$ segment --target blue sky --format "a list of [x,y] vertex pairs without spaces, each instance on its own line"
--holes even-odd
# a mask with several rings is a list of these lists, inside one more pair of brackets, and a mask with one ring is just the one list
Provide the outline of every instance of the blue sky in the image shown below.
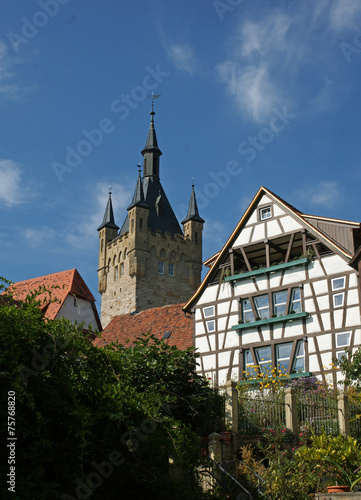
[[161,182],[179,219],[184,217],[194,177],[201,216],[205,219],[203,259],[219,250],[261,184],[265,186],[305,213],[361,221],[360,185],[361,181],[360,101],[361,73],[361,3],[357,0],[216,0],[171,2],[164,0],[136,2],[73,0],[18,0],[1,3],[0,30],[0,249],[1,274],[14,282],[76,267],[100,303],[97,287],[98,228],[103,216],[109,185],[112,185],[116,222],[121,227],[132,195],[150,121],[148,93],[162,94],[156,102],[155,126],[162,155],[160,170]]

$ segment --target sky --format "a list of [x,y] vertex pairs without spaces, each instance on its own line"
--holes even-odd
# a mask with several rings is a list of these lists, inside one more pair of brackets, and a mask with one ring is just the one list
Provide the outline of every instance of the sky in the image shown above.
[[213,0],[172,2],[165,0],[122,1],[116,0],[16,0],[0,4],[0,275],[15,282],[76,267],[101,306],[97,289],[98,241],[97,227],[101,224],[111,184],[116,223],[121,227],[132,196],[150,122],[150,94],[161,95],[155,102],[155,126],[161,155],[160,180],[179,220],[184,219],[194,181],[200,215],[204,218],[203,259],[219,251],[261,185],[266,187],[304,213],[361,222],[360,182],[361,52],[361,2],[355,0]]

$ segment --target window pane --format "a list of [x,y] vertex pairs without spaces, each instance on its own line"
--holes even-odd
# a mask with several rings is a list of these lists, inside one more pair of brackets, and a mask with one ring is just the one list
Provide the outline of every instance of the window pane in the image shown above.
[[294,288],[292,291],[292,301],[299,300],[301,299],[301,295],[300,288]]
[[254,321],[254,315],[252,311],[251,304],[249,299],[245,299],[242,301],[243,321],[246,322],[250,322]]
[[173,263],[169,263],[169,267],[168,271],[170,276],[174,276],[174,265]]
[[215,310],[214,306],[208,306],[210,307],[205,307],[203,310],[203,312],[205,316],[205,317],[209,317],[214,316],[215,312]]
[[336,278],[332,280],[332,290],[336,290],[344,288],[345,284],[345,277],[340,277],[342,278]]
[[263,319],[268,318],[269,318],[269,300],[268,295],[264,295],[254,299],[257,311],[258,316]]
[[266,372],[270,372],[271,370],[271,347],[269,346],[264,346],[266,347],[262,347],[255,349],[256,356],[257,358],[257,362],[260,368],[260,371],[264,373]]
[[244,351],[244,366],[245,376],[248,377],[253,377],[257,376],[257,369],[255,368],[253,359],[252,354],[250,349],[248,349]]
[[277,368],[280,372],[285,373],[287,372],[290,361],[290,358],[293,344],[291,341],[290,343],[286,343],[277,345],[276,348]]
[[348,346],[350,342],[350,334],[349,332],[347,333],[336,334],[336,345],[337,347]]
[[209,321],[207,321],[207,324],[206,322],[208,332],[214,332],[215,330],[215,321],[213,320]]
[[164,274],[164,262],[160,261],[159,262],[159,274]]
[[271,218],[272,214],[271,212],[271,208],[270,207],[267,207],[260,209],[260,219],[263,220],[270,218]]
[[290,306],[290,312],[292,311],[296,311],[294,312],[297,313],[301,312],[301,293],[299,288],[294,288],[292,291],[291,301]]
[[337,359],[340,361],[343,357],[347,357],[346,352],[347,351],[338,351],[336,354]]
[[333,297],[334,307],[341,307],[343,306],[344,298],[344,293],[339,293],[341,294],[335,294]]
[[298,344],[296,351],[296,355],[297,357],[300,356],[304,356],[304,341],[299,341]]
[[294,369],[296,373],[300,373],[305,371],[304,358],[302,357],[300,358],[296,358],[293,365],[293,371]]
[[287,299],[288,291],[286,290],[282,291],[273,293],[274,301],[275,305],[279,304],[286,303]]

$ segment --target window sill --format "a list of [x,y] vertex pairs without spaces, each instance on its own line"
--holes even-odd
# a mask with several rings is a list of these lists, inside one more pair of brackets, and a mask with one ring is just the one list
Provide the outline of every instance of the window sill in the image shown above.
[[307,258],[304,258],[268,267],[247,272],[231,276],[225,277],[225,281],[231,282],[232,284],[237,281],[242,280],[247,278],[251,278],[255,276],[265,274],[269,274],[281,270],[307,264],[311,262],[311,260]]
[[276,317],[255,321],[248,323],[242,323],[232,326],[232,330],[241,330],[243,329],[266,325],[274,323],[285,322],[290,322],[297,319],[302,318],[306,318],[311,315],[307,312],[303,312],[299,313],[291,314],[284,316]]

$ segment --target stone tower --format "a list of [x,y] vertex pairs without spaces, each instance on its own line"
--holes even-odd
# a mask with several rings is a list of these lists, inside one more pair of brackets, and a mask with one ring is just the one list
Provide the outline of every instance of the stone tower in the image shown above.
[[199,216],[194,187],[192,189],[187,215],[182,222],[184,229],[184,233],[179,224],[160,182],[159,171],[159,161],[162,153],[158,146],[154,125],[154,113],[152,104],[151,120],[145,146],[142,151],[143,159],[143,178],[139,172],[132,201],[127,209],[128,213],[120,230],[115,223],[110,192],[102,224],[99,227],[99,265],[98,269],[99,291],[102,295],[101,304],[101,320],[104,329],[114,316],[139,312],[145,309],[184,302],[188,300],[200,284],[202,263],[202,233],[204,220]]

